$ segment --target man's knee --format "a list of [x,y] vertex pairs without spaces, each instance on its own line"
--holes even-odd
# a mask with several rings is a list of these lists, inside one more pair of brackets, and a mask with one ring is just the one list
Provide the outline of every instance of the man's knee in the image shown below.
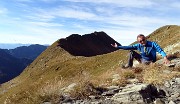
[[130,53],[134,53],[134,51],[132,50],[130,50]]
[[134,56],[134,52],[135,51],[131,50],[130,49],[129,56]]
[[141,55],[136,52],[132,50],[130,50],[129,56],[132,58],[134,58],[139,62],[141,63],[141,58],[143,57],[139,56]]

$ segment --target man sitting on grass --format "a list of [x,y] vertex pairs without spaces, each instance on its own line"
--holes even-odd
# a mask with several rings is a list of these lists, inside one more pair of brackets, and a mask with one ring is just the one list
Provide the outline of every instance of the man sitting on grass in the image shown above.
[[[162,49],[156,42],[148,41],[147,41],[145,36],[143,34],[139,34],[137,37],[137,39],[138,43],[131,46],[119,46],[115,43],[116,44],[110,44],[114,47],[119,49],[130,50],[129,58],[128,60],[128,64],[124,67],[127,68],[132,67],[133,65],[133,61],[134,57],[139,63],[147,64],[151,64],[149,63],[154,62],[156,61],[156,52],[160,53],[164,59],[164,63],[167,64],[171,63],[170,62],[168,59],[166,54]],[[136,52],[132,50],[137,50],[141,53],[139,54]]]

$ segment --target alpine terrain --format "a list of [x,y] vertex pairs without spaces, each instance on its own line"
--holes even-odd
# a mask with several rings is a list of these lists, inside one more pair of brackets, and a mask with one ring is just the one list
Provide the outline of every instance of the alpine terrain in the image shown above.
[[120,67],[125,64],[126,64],[128,51],[115,49],[110,45],[116,42],[120,45],[120,44],[110,37],[104,32],[96,32],[83,35],[73,34],[68,37],[59,39],[50,46],[29,65],[26,68],[19,76],[8,82],[1,85],[0,88],[0,104],[62,104],[60,103],[69,104],[73,103],[78,104],[92,104],[90,103],[99,104],[99,103],[106,104],[140,104],[149,103],[162,104],[166,103],[172,104],[176,104],[180,103],[180,93],[178,89],[180,88],[180,56],[179,52],[180,48],[180,26],[168,25],[159,28],[147,36],[147,39],[158,43],[168,55],[172,63],[169,67],[162,64],[160,55],[158,58],[158,62],[148,66],[137,64],[134,68],[125,70]]

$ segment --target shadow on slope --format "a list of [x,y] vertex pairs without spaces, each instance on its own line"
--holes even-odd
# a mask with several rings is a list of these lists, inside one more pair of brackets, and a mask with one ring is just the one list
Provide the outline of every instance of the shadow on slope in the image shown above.
[[108,53],[118,50],[116,49],[110,45],[115,43],[116,42],[119,46],[120,44],[113,39],[104,32],[94,32],[94,33],[82,35],[82,36],[77,34],[73,34],[66,38],[62,39],[59,40],[59,46],[71,54],[75,56],[85,56],[87,57],[99,55]]

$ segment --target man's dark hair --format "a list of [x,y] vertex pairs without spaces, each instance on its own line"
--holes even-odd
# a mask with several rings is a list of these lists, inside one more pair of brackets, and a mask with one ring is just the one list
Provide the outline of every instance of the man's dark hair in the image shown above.
[[146,37],[142,34],[140,34],[137,36],[137,40],[139,37],[144,37],[144,38]]

